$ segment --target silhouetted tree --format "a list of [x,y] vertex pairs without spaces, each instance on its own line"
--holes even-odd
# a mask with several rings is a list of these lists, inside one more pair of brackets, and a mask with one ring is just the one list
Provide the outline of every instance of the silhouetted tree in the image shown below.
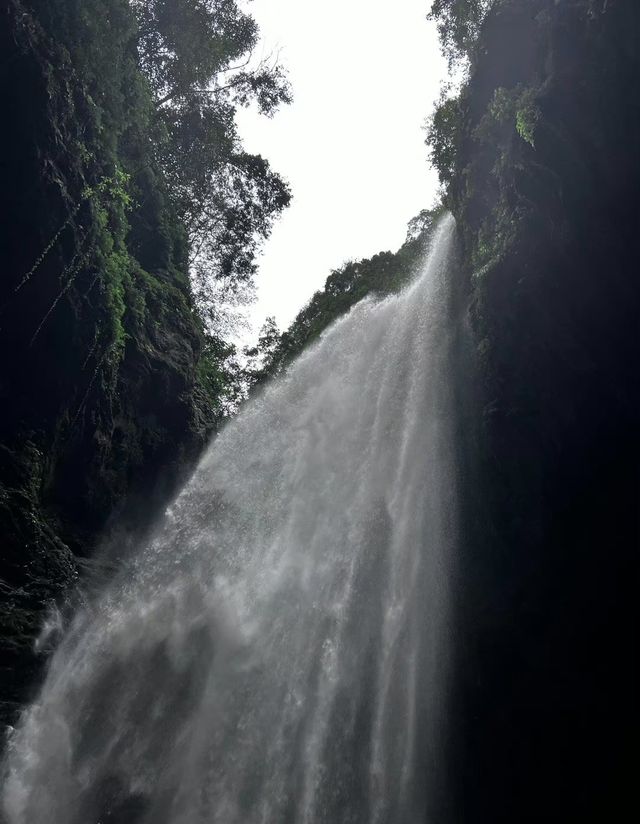
[[156,107],[157,158],[167,180],[173,203],[188,232],[190,263],[195,295],[206,324],[212,326],[211,308],[221,293],[215,282],[222,281],[227,294],[248,287],[255,272],[255,256],[261,241],[268,236],[273,219],[291,201],[289,188],[264,158],[244,152],[234,120],[237,107],[255,103],[263,114],[271,115],[279,104],[290,102],[290,89],[281,66],[266,59],[252,67],[252,53],[258,38],[258,28],[253,18],[241,10],[235,0],[130,0],[138,22],[137,49],[139,64],[151,87]]
[[477,38],[482,20],[496,0],[434,0],[428,18],[436,22],[444,52],[451,65],[456,59],[469,55]]

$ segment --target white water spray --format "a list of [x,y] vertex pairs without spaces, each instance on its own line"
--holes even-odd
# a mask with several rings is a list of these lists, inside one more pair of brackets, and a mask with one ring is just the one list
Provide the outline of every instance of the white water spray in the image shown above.
[[450,293],[447,266],[454,229],[449,217],[438,228],[422,276],[398,297],[360,303],[220,434],[146,546],[122,575],[73,624],[54,656],[40,697],[25,713],[9,744],[2,808],[9,824],[412,824],[425,821],[438,749],[446,674],[449,566],[457,536],[452,434]]

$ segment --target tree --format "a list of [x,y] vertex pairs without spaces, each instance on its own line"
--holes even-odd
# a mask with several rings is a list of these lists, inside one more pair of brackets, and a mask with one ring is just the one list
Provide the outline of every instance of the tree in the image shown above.
[[483,20],[489,10],[494,4],[496,0],[434,0],[428,18],[436,22],[443,49],[451,64],[457,60],[470,57]]
[[433,208],[421,210],[418,214],[409,221],[407,228],[406,242],[416,241],[425,236],[430,237],[438,222],[446,212],[445,208],[443,204],[439,204]]
[[208,90],[213,78],[230,67],[233,62],[252,50],[257,43],[258,31],[255,21],[239,9],[235,0],[130,0],[138,22],[137,46],[141,67],[149,80],[158,103],[162,104],[198,89]]
[[221,294],[231,295],[252,288],[256,254],[261,243],[269,234],[273,220],[290,202],[290,189],[264,158],[244,152],[235,124],[235,109],[255,102],[261,112],[270,116],[279,104],[291,101],[290,88],[279,64],[265,60],[252,67],[252,53],[259,37],[255,20],[241,10],[235,0],[130,0],[138,22],[137,49],[139,64],[149,83],[156,106],[157,160],[164,173],[172,202],[188,233],[189,261],[196,299],[205,323],[213,333],[213,319],[218,314],[215,305]]
[[460,99],[456,97],[447,97],[444,93],[438,105],[427,123],[427,131],[426,142],[429,147],[431,161],[438,172],[441,183],[447,185],[453,177],[460,130],[461,118]]
[[248,389],[261,382],[275,371],[275,360],[281,341],[281,334],[273,316],[268,316],[260,330],[256,346],[244,348],[244,354],[247,359],[245,370],[246,383]]

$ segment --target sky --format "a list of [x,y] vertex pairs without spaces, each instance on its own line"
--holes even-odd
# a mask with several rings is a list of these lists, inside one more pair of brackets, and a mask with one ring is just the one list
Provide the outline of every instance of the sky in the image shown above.
[[257,281],[257,300],[248,313],[254,334],[268,315],[275,316],[280,328],[284,330],[315,291],[321,288],[330,272],[347,261],[398,248],[405,238],[407,222],[422,209],[432,206],[438,193],[437,174],[429,167],[423,127],[438,95],[447,67],[440,53],[434,24],[426,20],[429,0],[322,0],[254,0],[246,7],[258,22],[263,40],[259,52],[277,52],[288,73],[294,96],[293,104],[281,108],[270,120],[252,109],[238,112],[238,128],[248,151],[262,154],[290,185],[294,196],[291,205],[277,221],[260,257]]

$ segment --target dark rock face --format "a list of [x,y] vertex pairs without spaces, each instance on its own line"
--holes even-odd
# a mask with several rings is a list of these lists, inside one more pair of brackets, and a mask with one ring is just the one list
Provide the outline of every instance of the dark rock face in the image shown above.
[[[100,4],[86,17],[80,4],[11,1],[2,12],[0,92],[6,112],[0,142],[3,188],[0,239],[0,359],[0,519],[2,604],[0,608],[0,720],[11,721],[42,664],[32,648],[48,605],[61,597],[78,578],[78,558],[89,556],[115,521],[143,528],[201,448],[214,423],[198,383],[197,369],[202,343],[192,304],[186,272],[184,231],[173,215],[160,180],[154,174],[146,123],[150,98],[136,71],[127,4],[113,1],[104,20]],[[136,196],[128,203],[121,183],[123,173]]]
[[467,490],[467,542],[459,562],[455,693],[452,704],[452,821],[511,822],[627,820],[634,808],[632,767],[637,733],[637,577],[639,468],[638,417],[640,402],[638,379],[639,256],[640,120],[640,6],[633,2],[513,2],[499,3],[484,25],[477,62],[461,104],[462,118],[458,159],[450,195],[462,233],[482,389],[482,419],[477,426],[479,473]]

